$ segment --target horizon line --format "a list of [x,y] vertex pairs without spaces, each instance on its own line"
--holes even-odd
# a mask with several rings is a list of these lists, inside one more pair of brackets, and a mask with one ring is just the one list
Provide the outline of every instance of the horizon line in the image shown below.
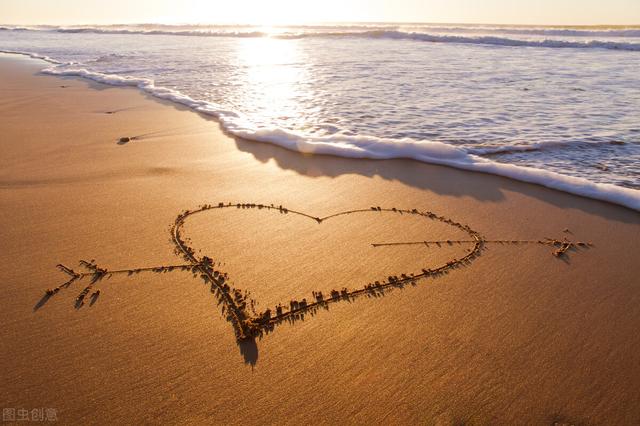
[[463,26],[476,25],[480,26],[525,27],[551,28],[556,27],[579,28],[590,28],[607,27],[611,28],[634,27],[640,27],[640,23],[612,24],[601,23],[597,24],[570,24],[510,23],[473,22],[437,21],[426,22],[406,21],[327,21],[296,23],[288,23],[266,24],[243,22],[170,22],[153,21],[141,22],[86,23],[34,23],[28,24],[24,23],[16,24],[0,23],[3,26],[114,26],[154,25],[171,26],[219,26],[236,27],[243,26],[266,27],[292,27],[340,25],[390,25],[394,24],[409,25],[459,25]]

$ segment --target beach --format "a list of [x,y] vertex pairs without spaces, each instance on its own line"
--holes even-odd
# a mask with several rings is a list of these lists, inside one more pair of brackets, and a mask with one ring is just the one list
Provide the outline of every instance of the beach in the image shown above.
[[[20,409],[53,408],[62,423],[312,423],[545,424],[636,424],[640,419],[640,339],[636,331],[640,320],[640,216],[635,210],[501,177],[401,159],[370,160],[298,153],[270,144],[244,140],[224,132],[214,119],[129,87],[114,87],[78,78],[41,75],[44,62],[15,55],[0,55],[0,209],[2,214],[0,263],[2,406]],[[182,231],[198,255],[211,257],[236,287],[250,292],[261,310],[312,296],[312,292],[359,288],[390,275],[436,267],[470,253],[469,235],[451,224],[411,214],[413,208],[465,226],[481,235],[484,247],[472,261],[392,291],[332,303],[292,323],[286,320],[250,344],[240,345],[211,288],[195,272],[184,270],[107,275],[95,284],[101,294],[77,308],[75,299],[90,280],[85,277],[47,299],[44,292],[70,279],[56,264],[79,270],[80,259],[113,271],[181,264],[170,229],[182,211],[230,203],[233,207],[203,212],[185,222]],[[535,243],[546,238],[589,243],[555,257],[556,246]],[[452,243],[373,247],[373,243],[429,241]],[[313,220],[352,210],[369,211],[320,221]],[[235,203],[275,206],[271,209],[235,208]],[[279,206],[311,216],[284,213]]]

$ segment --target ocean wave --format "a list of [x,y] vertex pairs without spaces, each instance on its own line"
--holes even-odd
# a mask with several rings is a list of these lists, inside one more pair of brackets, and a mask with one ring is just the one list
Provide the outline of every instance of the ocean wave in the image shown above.
[[571,37],[608,37],[631,38],[640,38],[640,29],[636,28],[632,29],[622,29],[594,30],[590,29],[586,30],[568,29],[549,29],[544,28],[540,29],[513,29],[501,30],[499,31],[511,34],[534,35],[548,36]]
[[640,38],[640,27],[628,27],[602,28],[598,27],[588,28],[569,28],[547,27],[526,27],[475,25],[461,26],[438,25],[434,26],[414,27],[418,32],[420,28],[425,32],[431,32],[461,34],[467,34],[472,33],[481,34],[498,33],[502,34],[536,36],[549,37],[583,37],[588,38],[601,37],[610,38],[614,37],[619,38]]
[[[556,48],[592,48],[607,49],[629,51],[640,51],[640,43],[600,40],[576,41],[570,40],[548,39],[536,40],[526,39],[519,39],[494,36],[477,36],[473,37],[454,35],[443,35],[415,32],[393,31],[368,31],[357,34],[360,37],[411,40],[427,42],[440,43],[474,44],[513,47],[533,47]],[[338,35],[350,35],[351,33],[333,34],[334,36]],[[283,35],[284,39],[289,37],[287,35]]]
[[624,145],[627,143],[620,141],[606,139],[608,140],[593,141],[591,142],[572,140],[561,142],[554,141],[525,144],[514,144],[486,145],[470,148],[472,147],[465,148],[468,153],[476,155],[488,155],[509,154],[523,152],[543,151],[555,149],[580,148],[584,149],[593,148],[597,149],[605,145]]
[[[493,27],[429,27],[422,31],[407,31],[385,27],[365,26],[361,27],[287,27],[289,31],[273,32],[269,32],[252,29],[248,30],[243,27],[171,26],[158,26],[134,25],[133,26],[79,27],[33,27],[29,28],[19,27],[20,31],[31,30],[78,34],[88,33],[105,34],[169,35],[180,36],[242,38],[256,38],[267,37],[285,39],[326,38],[363,38],[408,40],[437,43],[447,43],[470,44],[512,47],[573,48],[591,48],[630,51],[640,51],[640,42],[615,40],[606,40],[611,37],[625,37],[629,38],[640,37],[640,29],[614,30],[531,29],[527,28]],[[507,37],[510,35],[526,35],[574,37],[574,39],[544,38],[530,39]],[[497,32],[501,35],[461,35],[455,33],[471,33]],[[576,37],[591,38],[587,40],[575,40]],[[290,31],[297,28],[301,31]]]
[[[376,30],[398,30],[429,33],[429,32],[458,34],[467,33],[476,33],[481,34],[496,33],[518,35],[549,36],[558,37],[595,37],[640,38],[640,26],[613,26],[573,27],[494,25],[472,25],[441,24],[373,23],[333,25],[329,24],[307,25],[292,25],[271,27],[277,32],[289,32],[294,29],[301,33],[315,34],[347,32],[355,33]],[[245,31],[249,29],[262,28],[258,26],[233,24],[226,25],[186,24],[179,25],[171,24],[128,24],[124,25],[112,24],[110,25],[88,25],[56,26],[48,25],[20,26],[0,25],[0,30],[29,31],[50,31],[74,33],[90,32],[101,33],[142,33],[211,35],[224,34],[245,33],[265,34],[258,31]]]
[[54,30],[56,32],[77,34],[86,33],[109,34],[126,34],[153,35],[167,35],[190,36],[217,37],[250,38],[266,37],[270,33],[258,31],[221,31],[199,30],[169,30],[151,29],[147,30],[131,29],[111,29],[89,28],[62,28]]
[[0,26],[0,31],[30,31],[39,30],[35,28],[23,27],[14,27],[4,26]]
[[465,149],[439,142],[409,139],[392,139],[363,136],[351,136],[337,135],[313,137],[299,134],[279,128],[255,128],[249,120],[238,112],[226,109],[213,103],[194,99],[175,90],[156,86],[152,79],[100,73],[81,68],[72,68],[45,56],[27,52],[3,52],[21,54],[47,61],[56,65],[41,71],[49,75],[81,77],[106,84],[118,86],[133,86],[158,98],[182,104],[196,111],[217,118],[224,129],[233,135],[253,141],[270,143],[294,151],[310,154],[369,159],[409,159],[467,170],[492,174],[539,185],[577,195],[618,204],[640,212],[640,191],[609,184],[595,183],[583,178],[568,176],[550,171],[510,164],[499,163],[469,152]]
[[111,54],[102,55],[98,57],[95,59],[89,61],[89,62],[94,63],[102,63],[116,61],[125,59],[132,60],[136,58],[135,56],[131,55],[126,55],[115,53],[109,53]]

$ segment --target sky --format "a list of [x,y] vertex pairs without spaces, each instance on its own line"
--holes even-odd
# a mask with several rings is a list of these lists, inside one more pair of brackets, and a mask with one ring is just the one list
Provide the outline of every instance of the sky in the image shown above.
[[244,23],[264,25],[285,24],[301,24],[317,22],[426,22],[555,25],[617,25],[640,24],[640,0],[223,0],[0,0],[0,24],[50,24],[54,25],[128,23]]

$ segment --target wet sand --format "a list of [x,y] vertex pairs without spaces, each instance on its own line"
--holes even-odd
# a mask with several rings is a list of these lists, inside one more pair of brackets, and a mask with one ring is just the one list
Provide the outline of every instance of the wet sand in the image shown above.
[[[637,424],[640,420],[640,309],[640,214],[628,209],[498,177],[402,160],[374,161],[303,155],[269,145],[228,137],[213,120],[129,88],[115,88],[82,80],[39,75],[43,62],[3,54],[0,58],[0,210],[2,214],[0,264],[2,407],[27,408],[51,407],[61,423],[313,423],[542,424]],[[410,214],[370,210],[376,207],[428,211],[477,231],[485,242],[478,257],[439,275],[322,307],[293,322],[284,320],[261,338],[239,345],[211,285],[204,283],[200,271],[180,270],[115,274],[98,279],[84,305],[76,308],[76,297],[91,282],[89,274],[47,299],[43,293],[70,278],[55,267],[61,263],[79,272],[81,258],[113,271],[184,263],[169,232],[181,211],[219,202],[272,204],[318,217],[355,209],[369,210],[320,222],[276,209],[240,208],[211,209],[186,220],[181,230],[198,257],[209,255],[234,287],[249,291],[258,312],[333,289],[357,289],[388,276],[434,268],[465,256],[472,247],[460,227]],[[533,243],[494,243],[489,241],[542,240],[548,238],[593,242],[593,247],[576,247],[557,258],[553,246]],[[427,241],[446,243],[372,247],[372,243]]]

